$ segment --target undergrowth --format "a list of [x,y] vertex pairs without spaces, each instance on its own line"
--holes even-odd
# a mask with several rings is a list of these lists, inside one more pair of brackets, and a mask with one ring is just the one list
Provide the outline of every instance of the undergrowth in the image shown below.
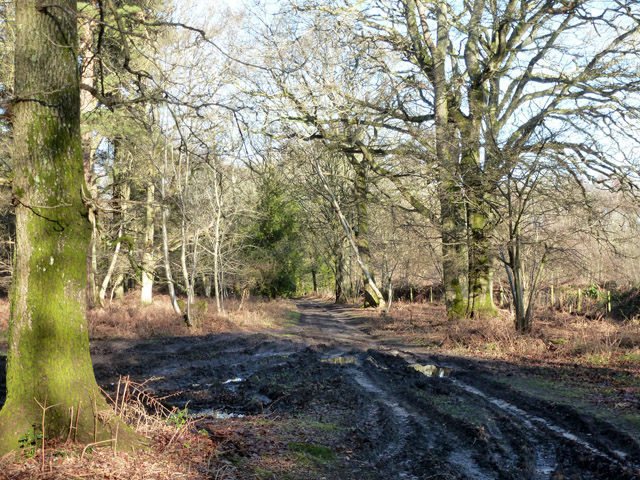
[[90,479],[170,480],[185,479],[202,480],[206,479],[231,480],[236,478],[229,466],[215,460],[216,444],[205,431],[199,431],[193,427],[194,421],[186,416],[183,422],[172,421],[178,411],[168,408],[148,394],[144,384],[135,383],[124,377],[118,384],[115,395],[107,396],[116,414],[138,433],[149,439],[149,446],[130,453],[117,451],[117,439],[108,446],[75,444],[71,439],[40,442],[41,434],[34,432],[34,441],[27,442],[19,452],[10,453],[0,458],[0,478],[13,480],[42,479]]
[[544,308],[538,310],[530,333],[523,335],[516,333],[511,314],[503,309],[497,317],[457,320],[448,319],[443,304],[421,304],[400,301],[394,304],[389,315],[385,316],[380,312],[367,312],[374,333],[401,338],[409,343],[425,347],[441,353],[506,359],[527,358],[540,360],[589,364],[626,365],[640,360],[640,324],[636,321],[622,321],[606,318],[590,319],[584,316]]
[[234,298],[225,299],[224,311],[217,313],[214,299],[200,298],[196,301],[195,327],[188,329],[181,315],[175,313],[167,295],[155,295],[153,304],[146,306],[140,305],[139,291],[131,291],[121,300],[117,300],[105,307],[90,309],[88,313],[89,332],[91,338],[127,338],[136,339],[171,336],[199,335],[232,331],[258,331],[266,329],[276,329],[286,324],[289,313],[296,308],[287,299],[271,300],[253,297],[241,301]]

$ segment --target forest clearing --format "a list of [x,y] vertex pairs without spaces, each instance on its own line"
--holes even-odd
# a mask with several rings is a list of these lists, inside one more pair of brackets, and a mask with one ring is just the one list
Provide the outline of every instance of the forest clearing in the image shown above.
[[[14,479],[48,478],[209,479],[229,480],[250,479],[490,479],[495,478],[568,479],[631,479],[640,476],[640,333],[615,322],[592,321],[551,311],[531,340],[512,335],[511,321],[504,318],[491,324],[471,320],[464,327],[445,319],[443,304],[400,302],[386,316],[351,305],[339,305],[312,297],[278,301],[250,300],[242,310],[223,317],[206,314],[195,332],[179,325],[165,296],[153,307],[134,307],[137,299],[131,294],[123,302],[89,313],[92,358],[98,383],[119,406],[121,414],[152,439],[151,449],[134,454],[120,453],[109,447],[88,452],[72,443],[46,440],[44,455],[38,441],[16,459],[4,457],[1,478]],[[141,417],[141,402],[149,413]],[[125,387],[131,397],[122,399]]]

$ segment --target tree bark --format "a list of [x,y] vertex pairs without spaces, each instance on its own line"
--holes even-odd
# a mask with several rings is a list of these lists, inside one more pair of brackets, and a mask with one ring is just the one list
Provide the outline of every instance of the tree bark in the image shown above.
[[86,315],[87,264],[85,255],[91,236],[91,226],[83,199],[85,184],[80,127],[80,105],[76,0],[60,0],[56,6],[44,6],[36,0],[16,1],[15,95],[20,100],[14,107],[14,137],[15,141],[13,197],[16,209],[16,242],[15,265],[11,296],[10,333],[7,367],[7,398],[0,415],[0,453],[19,448],[21,439],[35,434],[42,423],[43,411],[37,402],[46,407],[46,438],[66,436],[72,424],[80,442],[114,439],[118,431],[118,447],[131,447],[137,436],[115,416],[101,395],[95,380],[90,357]]

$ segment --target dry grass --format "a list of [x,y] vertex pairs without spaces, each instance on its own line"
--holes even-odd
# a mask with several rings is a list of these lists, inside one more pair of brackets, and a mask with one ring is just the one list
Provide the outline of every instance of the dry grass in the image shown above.
[[168,410],[146,393],[144,385],[133,383],[124,378],[119,384],[116,398],[110,398],[115,413],[142,435],[150,439],[150,446],[131,453],[121,452],[111,447],[88,448],[69,442],[46,442],[44,451],[40,445],[24,447],[20,452],[8,454],[0,459],[0,479],[15,480],[38,479],[56,480],[60,479],[117,480],[203,480],[207,479],[232,480],[236,478],[229,466],[216,460],[217,443],[211,439],[207,432],[195,430],[193,421],[178,412]]
[[90,309],[88,313],[89,332],[91,338],[148,338],[162,336],[200,335],[228,331],[248,331],[253,332],[279,328],[284,324],[287,312],[295,309],[289,300],[272,300],[250,297],[241,303],[239,299],[229,299],[224,302],[224,312],[217,313],[214,299],[198,298],[192,307],[196,325],[191,330],[187,327],[182,316],[175,313],[167,295],[155,295],[153,304],[146,306],[140,305],[139,291],[130,291],[123,300],[118,300],[103,308]]
[[326,429],[313,418],[302,416],[285,417],[262,415],[223,419],[204,418],[196,420],[179,410],[169,410],[146,393],[145,384],[138,384],[125,378],[120,380],[116,394],[108,397],[114,412],[137,432],[149,439],[150,446],[131,453],[117,451],[111,446],[89,448],[69,442],[46,442],[44,449],[40,445],[26,446],[23,450],[0,457],[0,480],[25,480],[29,479],[64,480],[74,479],[103,480],[241,480],[249,478],[282,478],[299,479],[324,478],[308,458],[300,454],[294,445],[303,445],[310,441],[333,445],[331,451],[343,448],[341,437],[336,437],[331,423]]
[[268,330],[277,330],[283,328],[287,323],[289,319],[288,314],[296,309],[291,300],[285,299],[274,299],[250,298],[244,302],[242,310],[238,310],[239,304],[239,300],[233,300],[229,302],[228,315],[228,319],[231,324],[240,329],[253,332]]
[[399,337],[409,343],[421,345],[442,353],[448,354],[500,358],[527,358],[539,360],[601,364],[619,363],[624,364],[635,359],[640,363],[640,326],[637,321],[620,321],[600,318],[592,321],[584,316],[555,311],[547,308],[538,311],[530,335],[520,335],[515,331],[512,317],[508,311],[501,311],[499,316],[492,318],[474,318],[461,321],[448,320],[443,304],[401,302],[394,303],[390,315],[386,317],[376,312],[371,313],[370,319],[374,333],[384,336]]

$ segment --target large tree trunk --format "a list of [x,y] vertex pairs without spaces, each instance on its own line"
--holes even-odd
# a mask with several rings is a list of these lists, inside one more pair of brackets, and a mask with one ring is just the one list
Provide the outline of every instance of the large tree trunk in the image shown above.
[[[443,283],[448,316],[457,317],[467,314],[467,288],[466,273],[467,263],[464,236],[466,219],[464,213],[464,206],[457,177],[457,161],[452,149],[452,121],[449,110],[451,101],[445,62],[449,47],[449,27],[447,2],[440,0],[436,2],[437,40],[433,54],[433,65],[436,143],[436,154],[440,171],[439,190],[441,213],[443,268]],[[414,22],[410,24],[412,32],[417,28]]]
[[[355,168],[355,203],[357,214],[357,226],[354,237],[357,246],[358,252],[365,266],[371,273],[371,257],[369,245],[369,225],[367,171],[367,165],[364,158],[359,162],[353,158],[352,163]],[[370,279],[367,275],[363,275],[364,295],[364,308],[371,307],[378,308],[382,299],[378,295],[369,280],[374,278],[372,273]]]
[[493,272],[489,240],[490,228],[488,215],[485,210],[486,206],[480,196],[478,203],[471,204],[468,209],[470,234],[469,261],[469,311],[472,316],[492,316],[498,313],[493,301]]
[[22,100],[14,106],[14,136],[15,142],[13,195],[16,208],[16,255],[11,297],[10,335],[7,368],[7,398],[0,415],[0,453],[19,448],[19,440],[44,423],[42,406],[46,409],[46,437],[65,437],[72,425],[77,441],[88,442],[118,438],[118,446],[130,446],[136,436],[110,411],[96,384],[90,357],[86,317],[87,264],[85,254],[91,237],[91,228],[83,198],[84,174],[80,128],[80,101],[77,50],[76,0],[60,0],[56,6],[44,6],[36,0],[21,0],[16,6],[15,96]]
[[459,199],[460,189],[450,180],[441,180],[440,191],[440,197],[442,228],[443,282],[447,312],[450,317],[464,317],[467,313],[468,285],[467,274],[468,262],[466,250],[465,227],[465,218],[464,203]]

